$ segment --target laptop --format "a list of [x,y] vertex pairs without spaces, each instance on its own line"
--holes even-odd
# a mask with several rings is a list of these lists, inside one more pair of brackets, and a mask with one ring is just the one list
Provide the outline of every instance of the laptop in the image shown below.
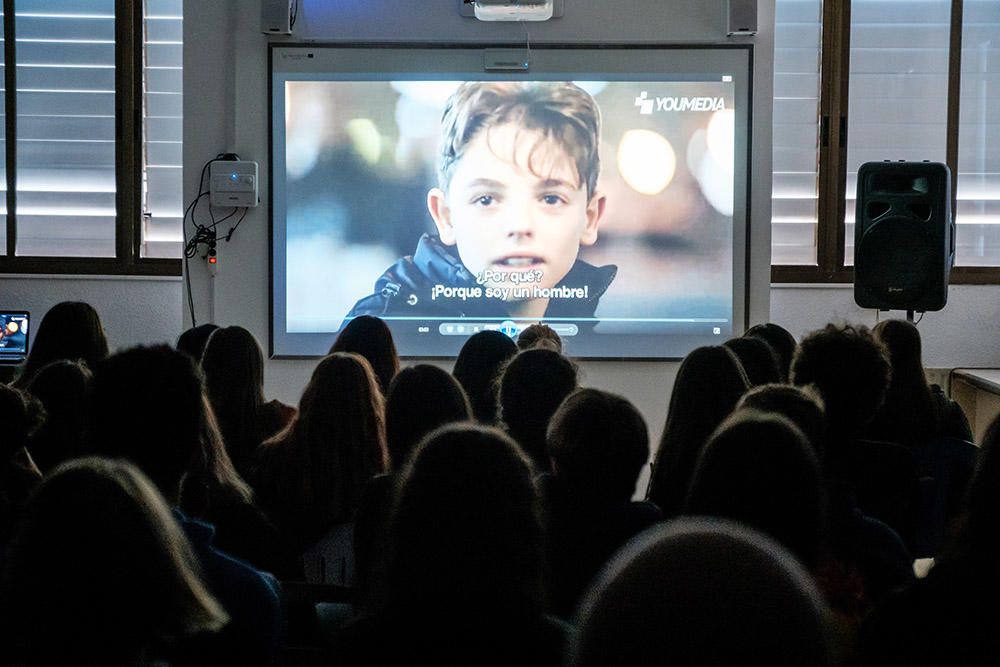
[[18,365],[24,361],[27,355],[29,339],[29,319],[30,315],[28,311],[10,311],[0,310],[0,366]]

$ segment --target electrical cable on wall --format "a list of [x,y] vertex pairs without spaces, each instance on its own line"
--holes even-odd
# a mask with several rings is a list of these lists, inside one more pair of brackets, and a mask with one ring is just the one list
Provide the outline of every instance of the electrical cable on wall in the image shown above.
[[[206,256],[211,264],[215,262],[216,246],[219,239],[218,226],[240,213],[240,215],[235,224],[229,228],[223,238],[225,242],[229,242],[247,214],[248,207],[231,207],[232,211],[217,219],[213,205],[209,201],[208,222],[198,220],[198,207],[201,200],[211,194],[211,190],[206,188],[205,177],[213,163],[221,161],[239,161],[239,156],[232,153],[221,153],[204,164],[199,177],[197,194],[185,209],[182,220],[187,299],[192,326],[197,326],[191,280],[189,260],[199,254],[199,250],[202,246],[206,247]],[[187,225],[189,218],[195,233],[189,238],[187,231]]]

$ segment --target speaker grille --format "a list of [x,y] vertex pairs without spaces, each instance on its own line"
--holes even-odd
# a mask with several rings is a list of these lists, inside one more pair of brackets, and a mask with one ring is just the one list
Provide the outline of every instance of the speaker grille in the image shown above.
[[910,217],[890,216],[878,221],[863,237],[865,252],[858,257],[857,271],[866,277],[866,287],[881,295],[891,307],[906,309],[910,303],[932,287],[940,270],[935,256],[926,250],[935,243],[934,236],[926,226]]

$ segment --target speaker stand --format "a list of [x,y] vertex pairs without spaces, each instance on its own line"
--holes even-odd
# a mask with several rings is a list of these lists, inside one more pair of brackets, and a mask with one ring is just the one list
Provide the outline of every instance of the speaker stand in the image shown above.
[[906,313],[906,318],[908,322],[913,323],[914,321],[914,311],[912,310],[907,310]]

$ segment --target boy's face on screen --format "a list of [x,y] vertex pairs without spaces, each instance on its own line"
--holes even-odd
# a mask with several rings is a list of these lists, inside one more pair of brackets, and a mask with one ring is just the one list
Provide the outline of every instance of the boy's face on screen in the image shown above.
[[[605,197],[597,193],[588,199],[587,190],[570,156],[555,142],[545,141],[537,131],[519,130],[514,124],[504,124],[484,130],[470,142],[455,167],[447,194],[435,187],[428,194],[428,207],[444,244],[456,246],[462,262],[473,275],[487,274],[486,285],[510,287],[520,284],[546,288],[556,286],[571,269],[581,245],[591,245],[596,241],[598,225],[604,209]],[[514,272],[533,272],[538,280],[511,279]]]

